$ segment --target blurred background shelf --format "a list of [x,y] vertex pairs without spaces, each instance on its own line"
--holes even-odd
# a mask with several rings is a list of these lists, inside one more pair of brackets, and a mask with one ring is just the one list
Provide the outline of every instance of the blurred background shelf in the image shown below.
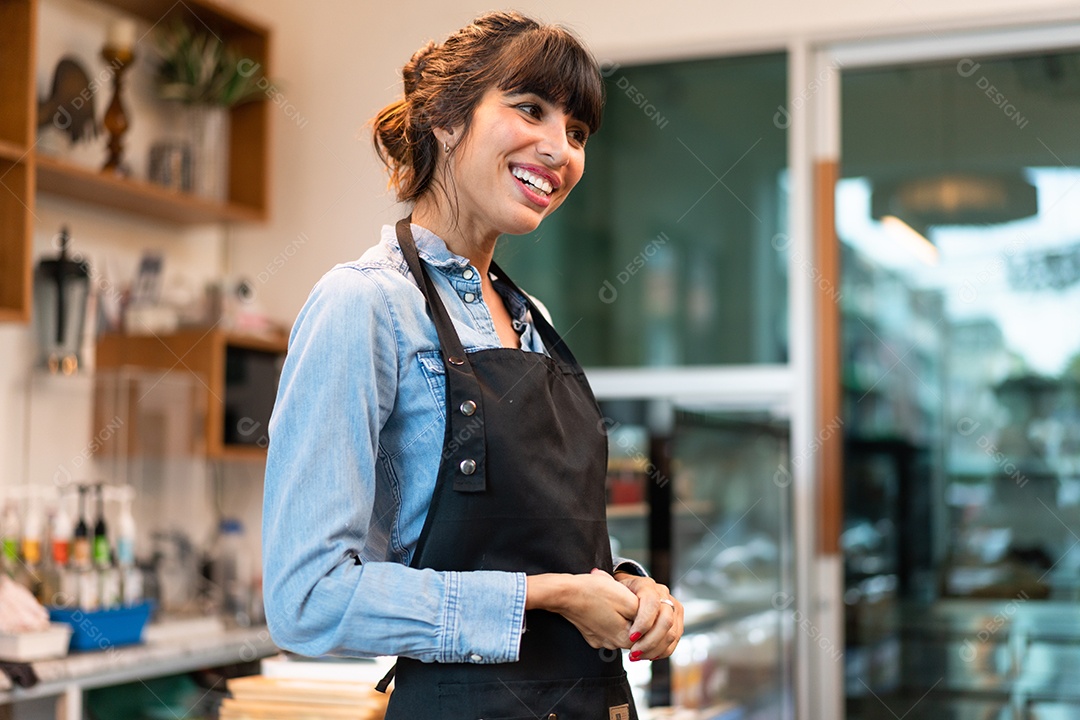
[[37,159],[37,191],[90,203],[95,205],[146,217],[181,224],[192,224],[226,222],[256,222],[265,218],[265,212],[259,208],[232,202],[219,203],[187,193],[178,192],[150,183],[102,173],[94,170],[73,165],[57,159],[39,155]]

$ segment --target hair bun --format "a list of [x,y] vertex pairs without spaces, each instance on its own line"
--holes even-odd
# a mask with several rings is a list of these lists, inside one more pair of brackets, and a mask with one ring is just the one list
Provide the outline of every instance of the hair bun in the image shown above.
[[402,71],[405,95],[407,97],[413,93],[420,81],[422,77],[424,69],[432,53],[436,51],[438,46],[434,41],[430,41],[414,53],[409,62],[403,67]]

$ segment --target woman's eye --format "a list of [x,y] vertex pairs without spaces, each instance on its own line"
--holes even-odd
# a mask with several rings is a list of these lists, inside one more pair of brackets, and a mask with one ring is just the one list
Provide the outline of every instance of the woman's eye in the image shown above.
[[518,108],[524,112],[535,118],[540,118],[542,114],[541,110],[538,105],[529,103],[519,104]]
[[575,129],[570,131],[568,133],[573,140],[580,145],[583,146],[585,145],[588,138],[588,133],[582,130]]

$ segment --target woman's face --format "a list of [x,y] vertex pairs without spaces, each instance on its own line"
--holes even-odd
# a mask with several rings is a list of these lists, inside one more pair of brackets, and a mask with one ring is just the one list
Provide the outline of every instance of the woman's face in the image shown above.
[[458,224],[475,238],[495,234],[519,235],[533,231],[543,219],[561,205],[583,174],[588,126],[569,115],[562,109],[531,93],[508,93],[493,87],[487,91],[475,109],[467,138],[453,149],[450,166],[458,200]]

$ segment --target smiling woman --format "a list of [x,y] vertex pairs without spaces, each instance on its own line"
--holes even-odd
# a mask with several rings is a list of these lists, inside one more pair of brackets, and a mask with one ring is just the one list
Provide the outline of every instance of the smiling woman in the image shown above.
[[335,267],[316,285],[295,324],[270,428],[264,515],[264,583],[268,624],[278,645],[308,655],[399,655],[387,717],[637,717],[619,650],[628,649],[630,661],[663,659],[672,653],[683,631],[683,606],[638,565],[613,559],[606,521],[606,425],[578,362],[543,313],[491,260],[499,236],[530,233],[564,201],[583,175],[587,137],[599,129],[604,96],[598,65],[579,40],[562,27],[541,25],[516,13],[489,13],[438,44],[428,43],[403,67],[404,95],[372,120],[375,145],[400,200],[414,204],[411,216],[383,229],[381,242],[358,260]]

